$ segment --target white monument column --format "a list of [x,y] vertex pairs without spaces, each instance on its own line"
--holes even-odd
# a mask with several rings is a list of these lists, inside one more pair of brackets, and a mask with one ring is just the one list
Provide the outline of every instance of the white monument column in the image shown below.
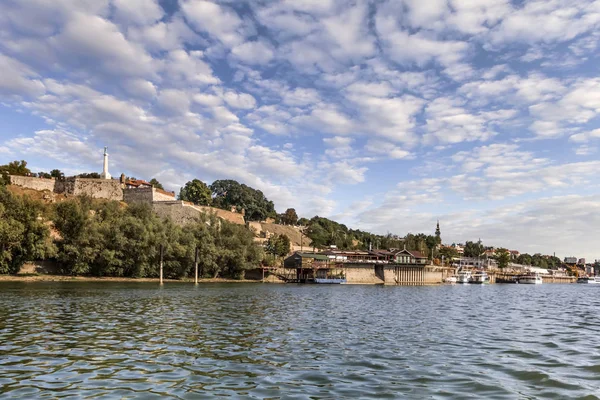
[[101,175],[101,178],[104,179],[111,179],[111,176],[109,172],[108,171],[108,158],[107,147],[104,147],[104,156],[103,171]]

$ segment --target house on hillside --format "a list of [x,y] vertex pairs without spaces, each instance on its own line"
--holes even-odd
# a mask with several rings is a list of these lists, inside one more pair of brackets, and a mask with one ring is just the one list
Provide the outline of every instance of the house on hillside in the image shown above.
[[403,249],[395,252],[393,257],[393,261],[398,264],[409,264],[426,265],[428,262],[428,257],[424,255],[419,251]]

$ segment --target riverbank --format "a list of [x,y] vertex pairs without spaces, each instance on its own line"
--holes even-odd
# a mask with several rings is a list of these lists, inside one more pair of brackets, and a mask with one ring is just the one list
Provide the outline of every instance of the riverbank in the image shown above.
[[[22,274],[20,275],[0,275],[0,282],[7,281],[38,282],[42,281],[53,282],[67,281],[90,282],[148,282],[159,283],[159,278],[138,278],[116,277],[102,277],[80,276],[51,275],[41,274]],[[199,283],[260,283],[261,281],[245,279],[208,278],[204,279],[199,279]],[[185,279],[164,279],[164,283],[194,283],[193,279],[187,278]]]

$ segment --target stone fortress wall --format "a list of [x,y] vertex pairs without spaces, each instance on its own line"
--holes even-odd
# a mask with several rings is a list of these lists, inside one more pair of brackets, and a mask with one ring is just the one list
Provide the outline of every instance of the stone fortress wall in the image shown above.
[[27,189],[31,189],[41,191],[47,190],[59,194],[63,194],[75,196],[89,196],[93,198],[99,198],[119,201],[123,200],[123,193],[119,180],[95,179],[73,177],[60,180],[21,176],[10,176],[10,181],[12,185],[19,186]]
[[182,225],[196,220],[203,213],[214,213],[219,218],[236,224],[245,225],[244,214],[205,206],[198,206],[185,202],[176,200],[174,193],[150,187],[123,189],[120,181],[115,179],[94,179],[73,177],[60,180],[21,176],[10,176],[11,184],[25,188],[40,191],[45,191],[72,196],[78,196],[85,195],[94,198],[122,201],[129,203],[140,202],[151,204],[155,212],[161,217],[169,217],[176,223]]
[[54,192],[55,184],[55,179],[53,178],[48,179],[42,178],[38,178],[23,176],[16,176],[10,175],[10,184],[28,189],[31,189],[39,191],[47,191]]
[[204,213],[213,213],[219,218],[235,224],[245,225],[244,217],[242,214],[205,206],[198,206],[182,201],[154,201],[152,204],[154,212],[162,218],[166,218],[167,217],[177,224],[184,225],[191,222],[195,222],[200,215]]
[[171,202],[176,200],[175,194],[151,187],[141,187],[139,188],[123,189],[123,200],[128,203],[139,202],[151,203],[156,202]]

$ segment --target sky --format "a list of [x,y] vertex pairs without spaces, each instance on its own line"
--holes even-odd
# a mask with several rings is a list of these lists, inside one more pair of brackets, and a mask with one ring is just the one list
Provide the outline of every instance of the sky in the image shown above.
[[110,173],[160,180],[167,189],[176,191],[189,180],[234,179],[263,191],[280,213],[293,206],[301,217],[326,216],[352,227],[383,234],[433,233],[438,219],[445,244],[481,239],[484,244],[530,252],[600,259],[600,164],[598,148],[600,141],[600,1],[420,0],[4,0],[0,2],[0,163],[25,158],[34,172],[59,168],[69,174],[102,170],[103,146],[110,148]]

